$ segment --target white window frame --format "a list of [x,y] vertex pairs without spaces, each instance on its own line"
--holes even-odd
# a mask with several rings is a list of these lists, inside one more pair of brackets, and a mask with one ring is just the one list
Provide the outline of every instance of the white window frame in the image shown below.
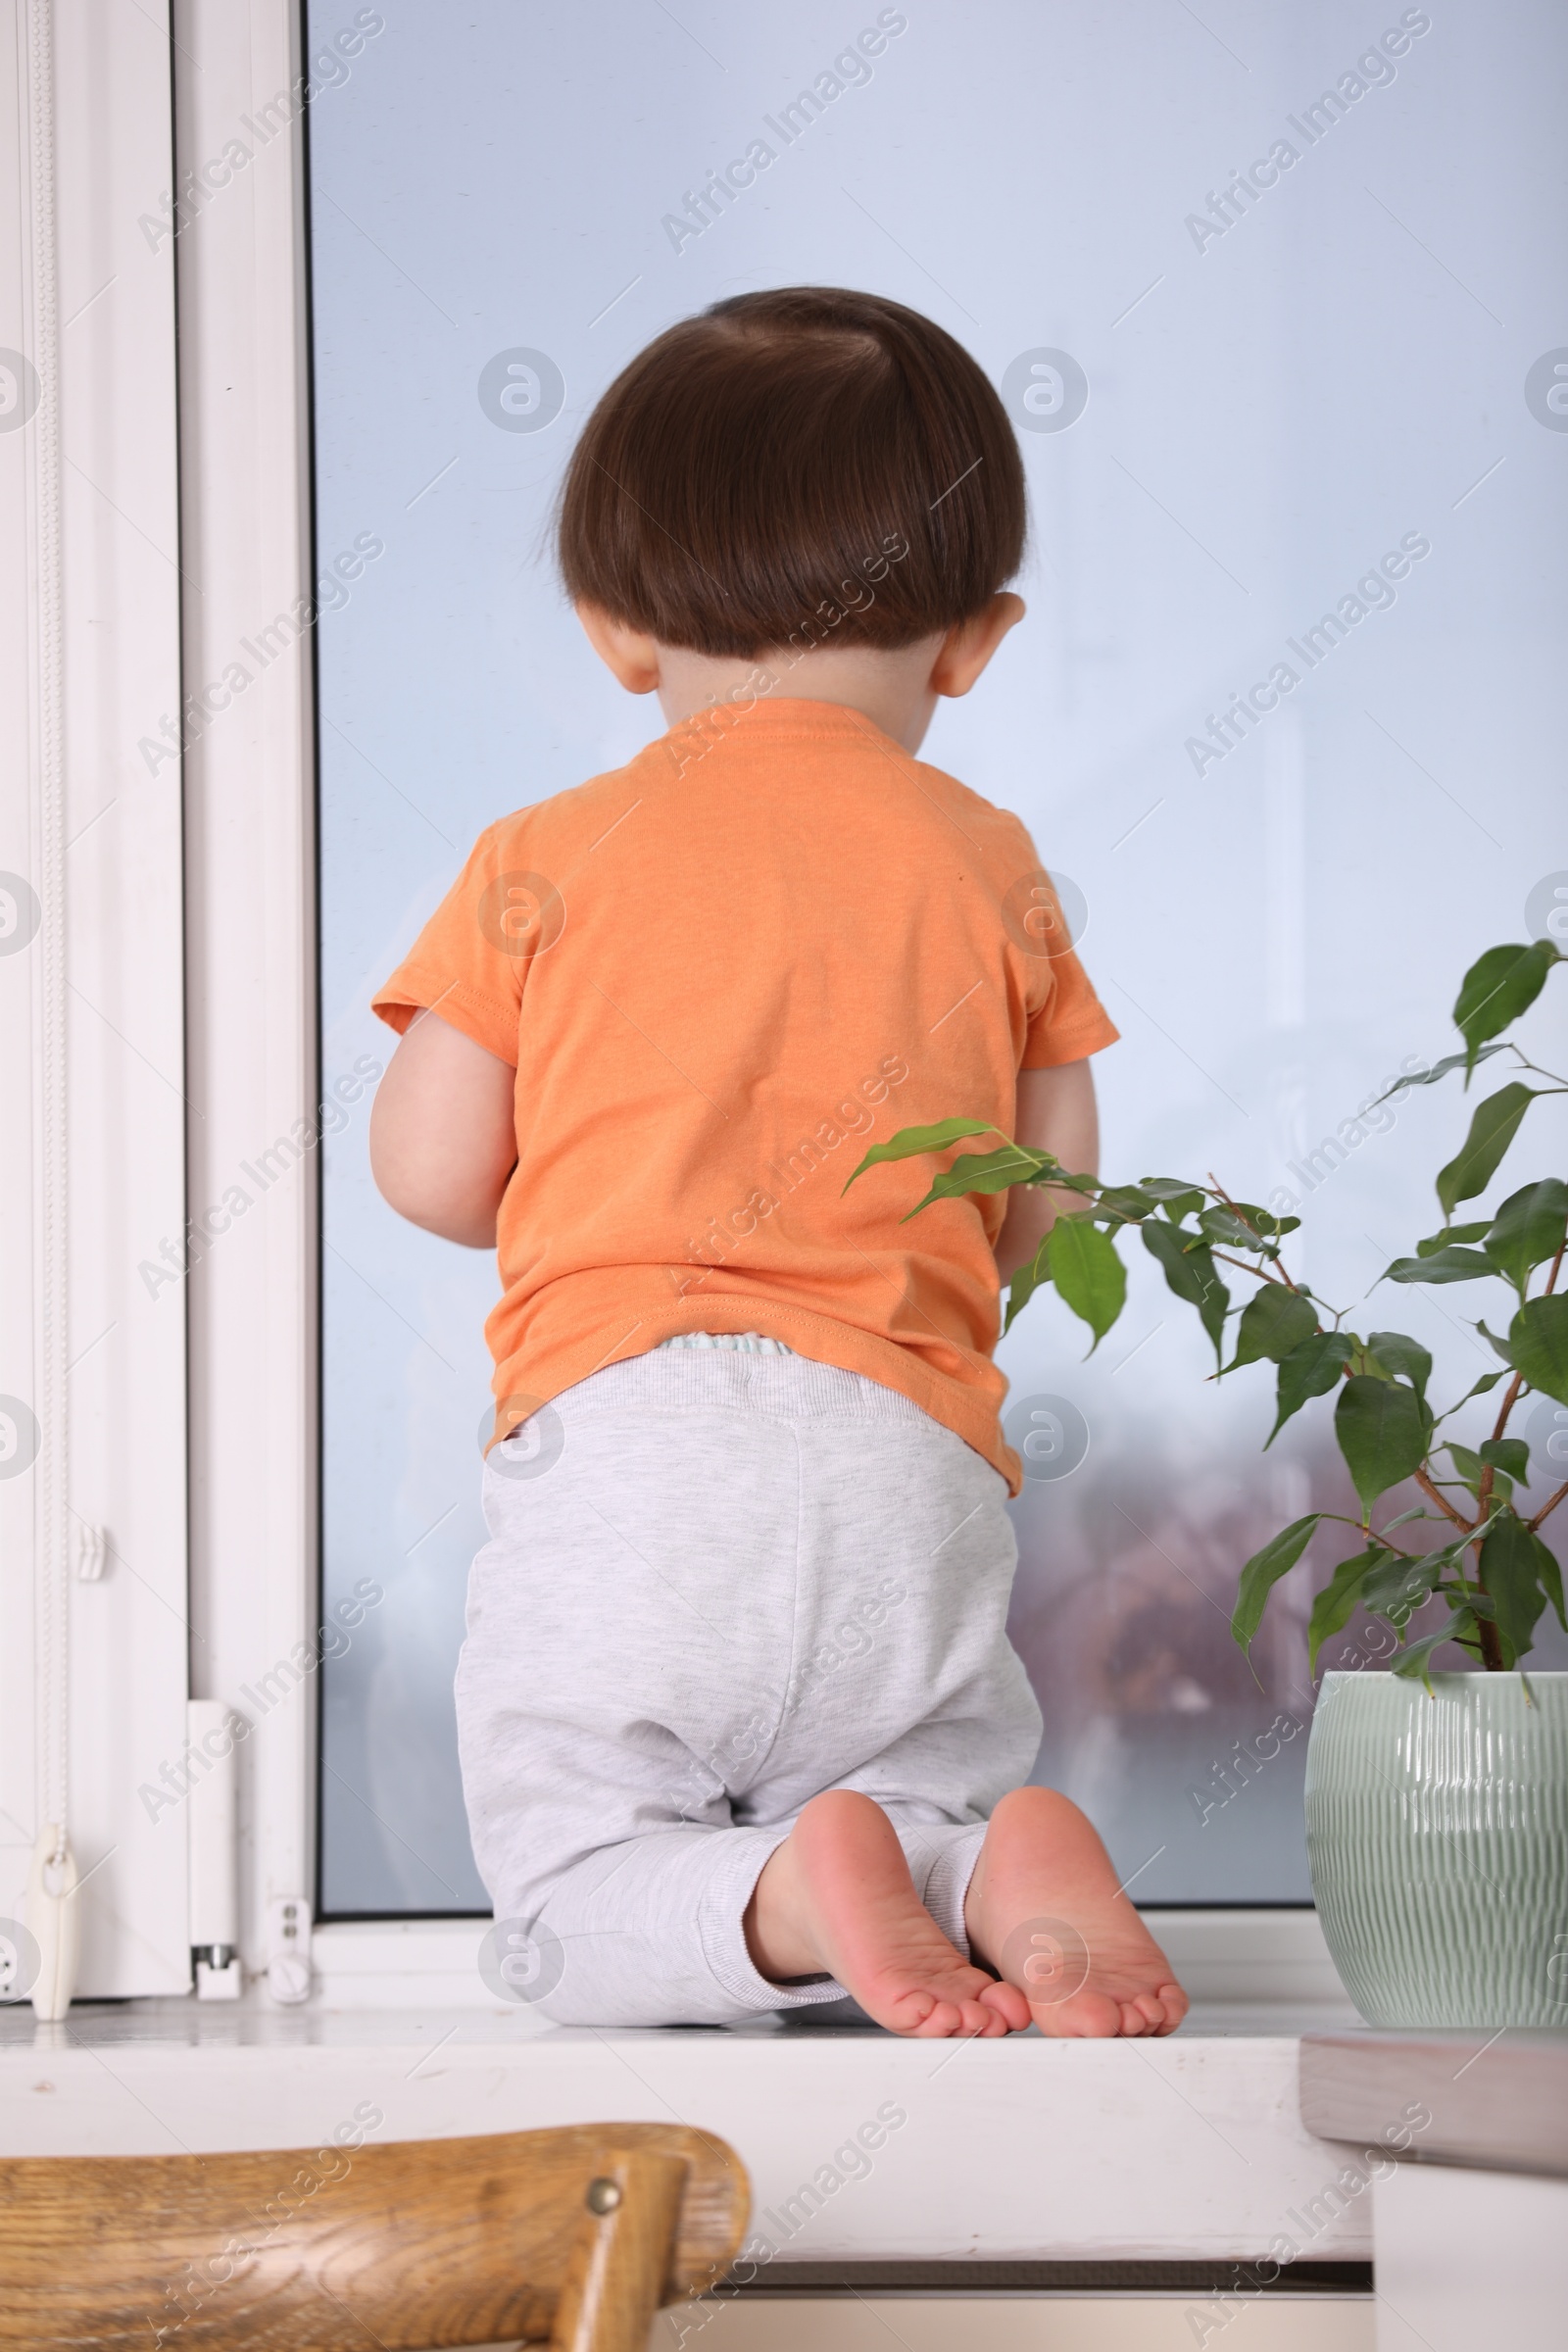
[[62,1810],[77,1876],[78,1998],[182,1992],[190,1984],[185,1810],[162,1773],[179,1774],[187,1731],[185,1340],[180,1282],[161,1252],[178,1249],[184,1212],[181,803],[178,751],[160,741],[162,716],[179,710],[179,583],[173,259],[143,236],[138,218],[171,176],[172,155],[167,18],[159,4],[104,11],[88,0],[4,0],[0,38],[0,343],[25,355],[40,397],[10,404],[0,453],[0,867],[21,875],[42,907],[39,928],[0,960],[0,1389],[21,1398],[39,1428],[35,1460],[13,1449],[0,1488],[0,1915],[25,1923],[31,1841]]
[[[313,1153],[261,1199],[190,1273],[193,1694],[225,1700],[255,1720],[241,1780],[242,1954],[253,1971],[270,1960],[269,1920],[280,1898],[312,1898],[316,1881],[316,1680],[260,1715],[243,1693],[315,1635],[318,1528],[317,1164]],[[204,592],[187,600],[183,648],[188,687],[219,679],[239,644],[308,592],[312,572],[306,151],[299,110],[290,124],[197,204],[176,241],[180,322],[180,425],[185,563]],[[240,1165],[311,1113],[316,1099],[315,798],[312,647],[307,634],[273,662],[186,750],[190,1090],[208,1114],[191,1132],[189,1177],[193,1205],[219,1201]],[[302,74],[303,10],[292,0],[175,0],[173,74],[179,179],[222,155],[226,138]],[[1208,2000],[1291,2003],[1343,2000],[1311,1909],[1262,1908],[1162,1910],[1159,1928],[1177,1969]],[[317,1996],[342,2007],[491,2005],[475,1965],[483,1922],[391,1918],[316,1930]]]
[[[202,1212],[238,1185],[252,1200],[189,1272],[192,1695],[226,1702],[251,1723],[239,1778],[240,1950],[249,1970],[266,1968],[276,1904],[310,1899],[314,1883],[316,1680],[291,1676],[309,1656],[317,1593],[315,1153],[263,1192],[242,1170],[307,1117],[315,1096],[314,801],[312,672],[308,636],[301,635],[264,665],[242,650],[303,595],[311,559],[303,144],[297,96],[301,22],[290,0],[174,0],[172,58],[181,221],[173,241],[178,287],[182,542],[186,568],[202,591],[185,599],[183,651],[187,697],[207,698],[186,741],[187,1064],[204,1118],[190,1121],[188,1178],[193,1211]],[[235,662],[257,674],[236,692]]]

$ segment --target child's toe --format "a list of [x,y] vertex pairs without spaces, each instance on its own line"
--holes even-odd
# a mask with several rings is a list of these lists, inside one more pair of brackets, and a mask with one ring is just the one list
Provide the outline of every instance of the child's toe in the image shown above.
[[1159,1996],[1163,2013],[1163,2024],[1160,2030],[1165,2033],[1173,2032],[1179,2027],[1187,2015],[1190,2005],[1188,1997],[1180,1985],[1173,1983],[1168,1983],[1159,1987]]
[[1027,1999],[1019,1988],[1003,1981],[999,1981],[983,1990],[979,1996],[980,2003],[1000,2016],[1006,2032],[1026,2030],[1032,2019]]
[[928,2037],[951,2037],[962,2031],[962,2015],[960,2005],[949,2000],[936,1998],[918,2031],[921,2035]]
[[1054,2037],[1106,2038],[1116,2036],[1121,2030],[1121,2005],[1109,1995],[1085,1990],[1060,2003],[1040,2005],[1034,2009],[1034,2016],[1043,2034]]

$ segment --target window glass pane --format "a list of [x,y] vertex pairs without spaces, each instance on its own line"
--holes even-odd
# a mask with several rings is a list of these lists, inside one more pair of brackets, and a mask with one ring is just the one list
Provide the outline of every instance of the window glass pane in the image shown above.
[[[1489,1365],[1464,1290],[1366,1294],[1385,1262],[1437,1225],[1429,1180],[1465,1115],[1446,1087],[1370,1107],[1399,1074],[1446,1050],[1457,975],[1478,951],[1561,913],[1562,566],[1567,303],[1550,174],[1567,26],[1542,0],[1458,16],[1392,11],[1386,37],[1342,12],[1041,9],[1021,0],[852,13],[812,0],[783,15],[701,5],[548,12],[479,0],[464,12],[311,10],[312,56],[357,24],[311,107],[318,523],[320,627],[322,1072],[326,1087],[391,1043],[366,1008],[487,821],[625,760],[660,723],[598,667],[552,577],[547,517],[573,433],[602,388],[659,328],[732,290],[809,280],[871,286],[928,312],[965,341],[1013,404],[1034,505],[1025,623],[972,698],[941,710],[924,756],[1023,815],[1083,920],[1082,955],[1124,1038],[1100,1065],[1107,1172],[1218,1173],[1242,1196],[1299,1208],[1306,1278],[1363,1323],[1401,1322],[1433,1348],[1444,1402]],[[1265,1456],[1270,1382],[1251,1373],[1215,1385],[1199,1336],[1139,1252],[1127,1315],[1091,1361],[1059,1301],[1040,1298],[1002,1350],[1030,1447],[1015,1628],[1048,1716],[1041,1770],[1087,1804],[1143,1900],[1302,1900],[1307,1573],[1295,1574],[1247,1665],[1226,1627],[1239,1562],[1290,1515],[1348,1498],[1330,1447],[1303,1420]],[[368,1578],[385,1592],[325,1682],[322,1894],[329,1912],[481,1908],[456,1776],[450,1686],[472,1549],[493,1264],[400,1226],[369,1186],[363,1104],[327,1142],[324,1184],[323,1479],[327,1602]],[[1517,1157],[1524,1174],[1556,1164],[1565,1123],[1549,1103]]]

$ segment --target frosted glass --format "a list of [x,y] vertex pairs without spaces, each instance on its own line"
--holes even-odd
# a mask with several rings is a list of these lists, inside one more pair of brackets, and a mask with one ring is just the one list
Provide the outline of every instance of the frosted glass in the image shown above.
[[[1013,406],[1033,499],[1027,618],[974,697],[941,710],[926,755],[1022,815],[1086,910],[1082,954],[1124,1038],[1099,1064],[1109,1172],[1217,1171],[1245,1194],[1303,1199],[1307,1277],[1348,1303],[1434,1219],[1427,1172],[1457,1137],[1458,1097],[1434,1089],[1366,1123],[1358,1111],[1409,1058],[1446,1051],[1456,977],[1476,951],[1545,920],[1568,877],[1561,823],[1568,298],[1555,190],[1568,20],[1543,0],[1453,12],[1168,4],[799,7],[395,5],[310,109],[318,569],[368,536],[381,544],[319,622],[322,1081],[390,1047],[367,1007],[487,821],[625,759],[658,723],[600,669],[562,600],[549,562],[547,516],[575,429],[605,384],[663,325],[735,289],[809,280],[870,286],[929,312],[968,345]],[[1343,1494],[1332,1460],[1298,1422],[1266,1458],[1267,1380],[1207,1384],[1199,1334],[1141,1264],[1126,1318],[1091,1362],[1058,1303],[1037,1302],[1002,1350],[1039,1468],[1015,1510],[1022,1559],[1014,1624],[1048,1715],[1040,1771],[1088,1804],[1143,1900],[1302,1900],[1306,1570],[1297,1571],[1247,1666],[1226,1630],[1237,1564],[1282,1517]],[[324,1679],[322,1903],[332,1913],[481,1909],[456,1776],[450,1684],[472,1550],[493,1263],[401,1226],[369,1185],[363,1114],[327,1144],[324,1177],[322,1469],[326,1600],[372,1575],[387,1596]],[[1465,1293],[1392,1294],[1455,1392],[1485,1367]],[[773,152],[702,224],[675,217],[758,142]],[[1213,725],[1284,663],[1298,680],[1267,712]],[[352,18],[342,6],[311,8],[313,55]],[[1396,586],[1355,586],[1419,541]],[[862,74],[853,44],[880,23],[887,38]],[[1543,1110],[1530,1160],[1565,1129]]]

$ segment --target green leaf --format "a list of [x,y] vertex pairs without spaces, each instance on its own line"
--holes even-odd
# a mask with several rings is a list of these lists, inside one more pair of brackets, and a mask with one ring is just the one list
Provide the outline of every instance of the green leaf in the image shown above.
[[1462,1397],[1443,1415],[1439,1417],[1440,1421],[1448,1418],[1476,1396],[1490,1393],[1507,1374],[1501,1370],[1483,1375]]
[[1007,1331],[1037,1289],[1050,1284],[1050,1235],[1049,1231],[1043,1238],[1034,1257],[1016,1269],[1010,1283],[1004,1331]]
[[1140,1222],[1154,1210],[1156,1203],[1153,1198],[1145,1188],[1136,1186],[1104,1187],[1099,1195],[1099,1204],[1102,1209],[1110,1209],[1120,1219]]
[[1440,1081],[1456,1068],[1474,1064],[1507,1049],[1502,1043],[1483,1045],[1472,1056],[1464,1053],[1447,1055],[1428,1070],[1399,1080],[1377,1099],[1372,1107],[1403,1092],[1410,1087],[1431,1085]]
[[1477,1059],[1482,1042],[1495,1037],[1535,1002],[1558,954],[1552,942],[1538,940],[1527,946],[1505,945],[1489,950],[1466,971],[1452,1016],[1465,1039],[1467,1051],[1467,1075]]
[[1280,1363],[1277,1387],[1277,1416],[1265,1447],[1270,1446],[1280,1430],[1308,1399],[1325,1395],[1336,1386],[1352,1352],[1352,1341],[1342,1333],[1318,1333],[1299,1343]]
[[1462,1563],[1464,1555],[1479,1536],[1484,1536],[1496,1513],[1497,1505],[1494,1504],[1487,1519],[1478,1528],[1467,1528],[1441,1548],[1425,1556],[1428,1564],[1435,1570],[1444,1573],[1457,1569],[1462,1580],[1463,1576]]
[[[1484,1454],[1456,1442],[1449,1442],[1446,1448],[1461,1481],[1478,1499],[1484,1471],[1487,1466]],[[1493,1465],[1493,1494],[1500,1500],[1506,1501],[1512,1494],[1512,1481],[1504,1466]],[[1515,1444],[1519,1441],[1503,1442]]]
[[1480,1250],[1446,1246],[1427,1255],[1397,1259],[1391,1264],[1380,1279],[1405,1284],[1441,1284],[1496,1276],[1499,1270],[1485,1253]]
[[1364,1581],[1371,1571],[1384,1565],[1390,1556],[1387,1546],[1375,1543],[1359,1553],[1339,1564],[1329,1585],[1316,1595],[1308,1624],[1309,1675],[1315,1675],[1318,1653],[1323,1642],[1342,1630],[1359,1601]]
[[1440,1233],[1416,1243],[1416,1255],[1427,1258],[1450,1244],[1468,1244],[1481,1241],[1491,1229],[1492,1220],[1484,1218],[1474,1223],[1445,1226]]
[[1256,1204],[1245,1201],[1238,1201],[1233,1204],[1238,1214],[1256,1232],[1264,1237],[1277,1240],[1299,1228],[1301,1220],[1295,1216],[1280,1217]]
[[1514,1317],[1508,1332],[1512,1362],[1532,1388],[1568,1405],[1568,1294],[1539,1297],[1526,1302]]
[[1563,1580],[1560,1565],[1550,1547],[1542,1540],[1538,1539],[1541,1543],[1541,1556],[1538,1562],[1538,1574],[1564,1632],[1568,1632],[1568,1615],[1565,1615]]
[[1425,1457],[1431,1423],[1419,1396],[1411,1387],[1355,1374],[1346,1382],[1335,1410],[1335,1434],[1362,1505],[1368,1512],[1376,1497],[1411,1475]]
[[1228,1370],[1264,1358],[1278,1362],[1318,1328],[1316,1308],[1309,1298],[1270,1281],[1262,1285],[1243,1310],[1237,1330],[1235,1354]]
[[1484,1321],[1478,1321],[1475,1328],[1506,1365],[1513,1369],[1514,1359],[1509,1345],[1491,1332]]
[[1230,1625],[1235,1641],[1247,1650],[1257,1631],[1270,1590],[1298,1561],[1323,1514],[1315,1512],[1302,1517],[1282,1531],[1246,1562],[1241,1573],[1238,1597]]
[[1466,1605],[1452,1610],[1447,1622],[1435,1632],[1425,1635],[1402,1649],[1393,1661],[1392,1673],[1410,1679],[1420,1678],[1431,1691],[1430,1660],[1435,1650],[1445,1642],[1475,1635],[1477,1624],[1476,1612]]
[[1212,1245],[1259,1252],[1271,1258],[1278,1255],[1278,1244],[1261,1234],[1231,1208],[1224,1206],[1210,1206],[1201,1210],[1198,1220],[1200,1228]]
[[1202,1190],[1184,1180],[1146,1177],[1140,1180],[1140,1189],[1164,1206],[1167,1214],[1177,1221],[1191,1210],[1201,1206],[1205,1197]]
[[1088,1324],[1094,1337],[1090,1354],[1122,1311],[1126,1293],[1126,1272],[1114,1243],[1091,1221],[1081,1216],[1059,1216],[1050,1233],[1050,1270],[1058,1292],[1067,1305]]
[[1486,1440],[1479,1448],[1482,1464],[1490,1464],[1518,1483],[1526,1483],[1529,1475],[1529,1448],[1526,1441],[1515,1437]]
[[[1532,1648],[1534,1628],[1545,1605],[1539,1562],[1546,1547],[1511,1510],[1494,1519],[1479,1548],[1479,1573],[1494,1608],[1496,1625],[1504,1642],[1509,1667]],[[1554,1569],[1557,1562],[1547,1554]]]
[[966,1137],[1001,1132],[990,1122],[955,1116],[928,1126],[907,1128],[898,1132],[885,1143],[872,1147],[845,1184],[844,1191],[871,1166],[883,1162],[900,1160],[942,1149]]
[[1146,1177],[1140,1180],[1139,1189],[1155,1200],[1171,1222],[1179,1224],[1186,1215],[1203,1206],[1205,1198],[1201,1189],[1179,1180]]
[[1102,1189],[1098,1178],[1065,1170],[1053,1154],[1042,1152],[1034,1155],[1039,1165],[1023,1181],[1032,1186],[1070,1191],[1084,1198],[1098,1196]]
[[1446,1216],[1450,1216],[1457,1202],[1483,1193],[1501,1161],[1536,1095],[1534,1090],[1514,1080],[1477,1105],[1466,1140],[1458,1155],[1439,1172],[1435,1187]]
[[1370,1334],[1367,1345],[1380,1363],[1392,1374],[1409,1379],[1419,1395],[1424,1397],[1433,1363],[1432,1355],[1428,1349],[1405,1335],[1394,1332]]
[[1402,1629],[1411,1616],[1431,1597],[1446,1560],[1444,1552],[1434,1552],[1415,1559],[1393,1551],[1386,1562],[1368,1572],[1360,1592],[1361,1606]]
[[1214,1266],[1212,1256],[1206,1245],[1182,1235],[1174,1226],[1152,1218],[1140,1227],[1146,1247],[1162,1265],[1169,1288],[1178,1297],[1195,1305],[1216,1350],[1217,1361],[1222,1355],[1223,1327],[1230,1297]]
[[1485,1241],[1486,1254],[1523,1296],[1531,1270],[1550,1260],[1562,1248],[1568,1228],[1568,1185],[1553,1176],[1519,1189],[1502,1203]]
[[1010,1143],[990,1153],[960,1155],[949,1169],[936,1175],[925,1198],[906,1215],[905,1222],[937,1200],[962,1198],[977,1194],[995,1194],[1031,1180],[1040,1167],[1042,1155]]
[[1460,1480],[1472,1489],[1478,1485],[1484,1465],[1479,1454],[1471,1447],[1457,1442],[1449,1442],[1446,1448]]

